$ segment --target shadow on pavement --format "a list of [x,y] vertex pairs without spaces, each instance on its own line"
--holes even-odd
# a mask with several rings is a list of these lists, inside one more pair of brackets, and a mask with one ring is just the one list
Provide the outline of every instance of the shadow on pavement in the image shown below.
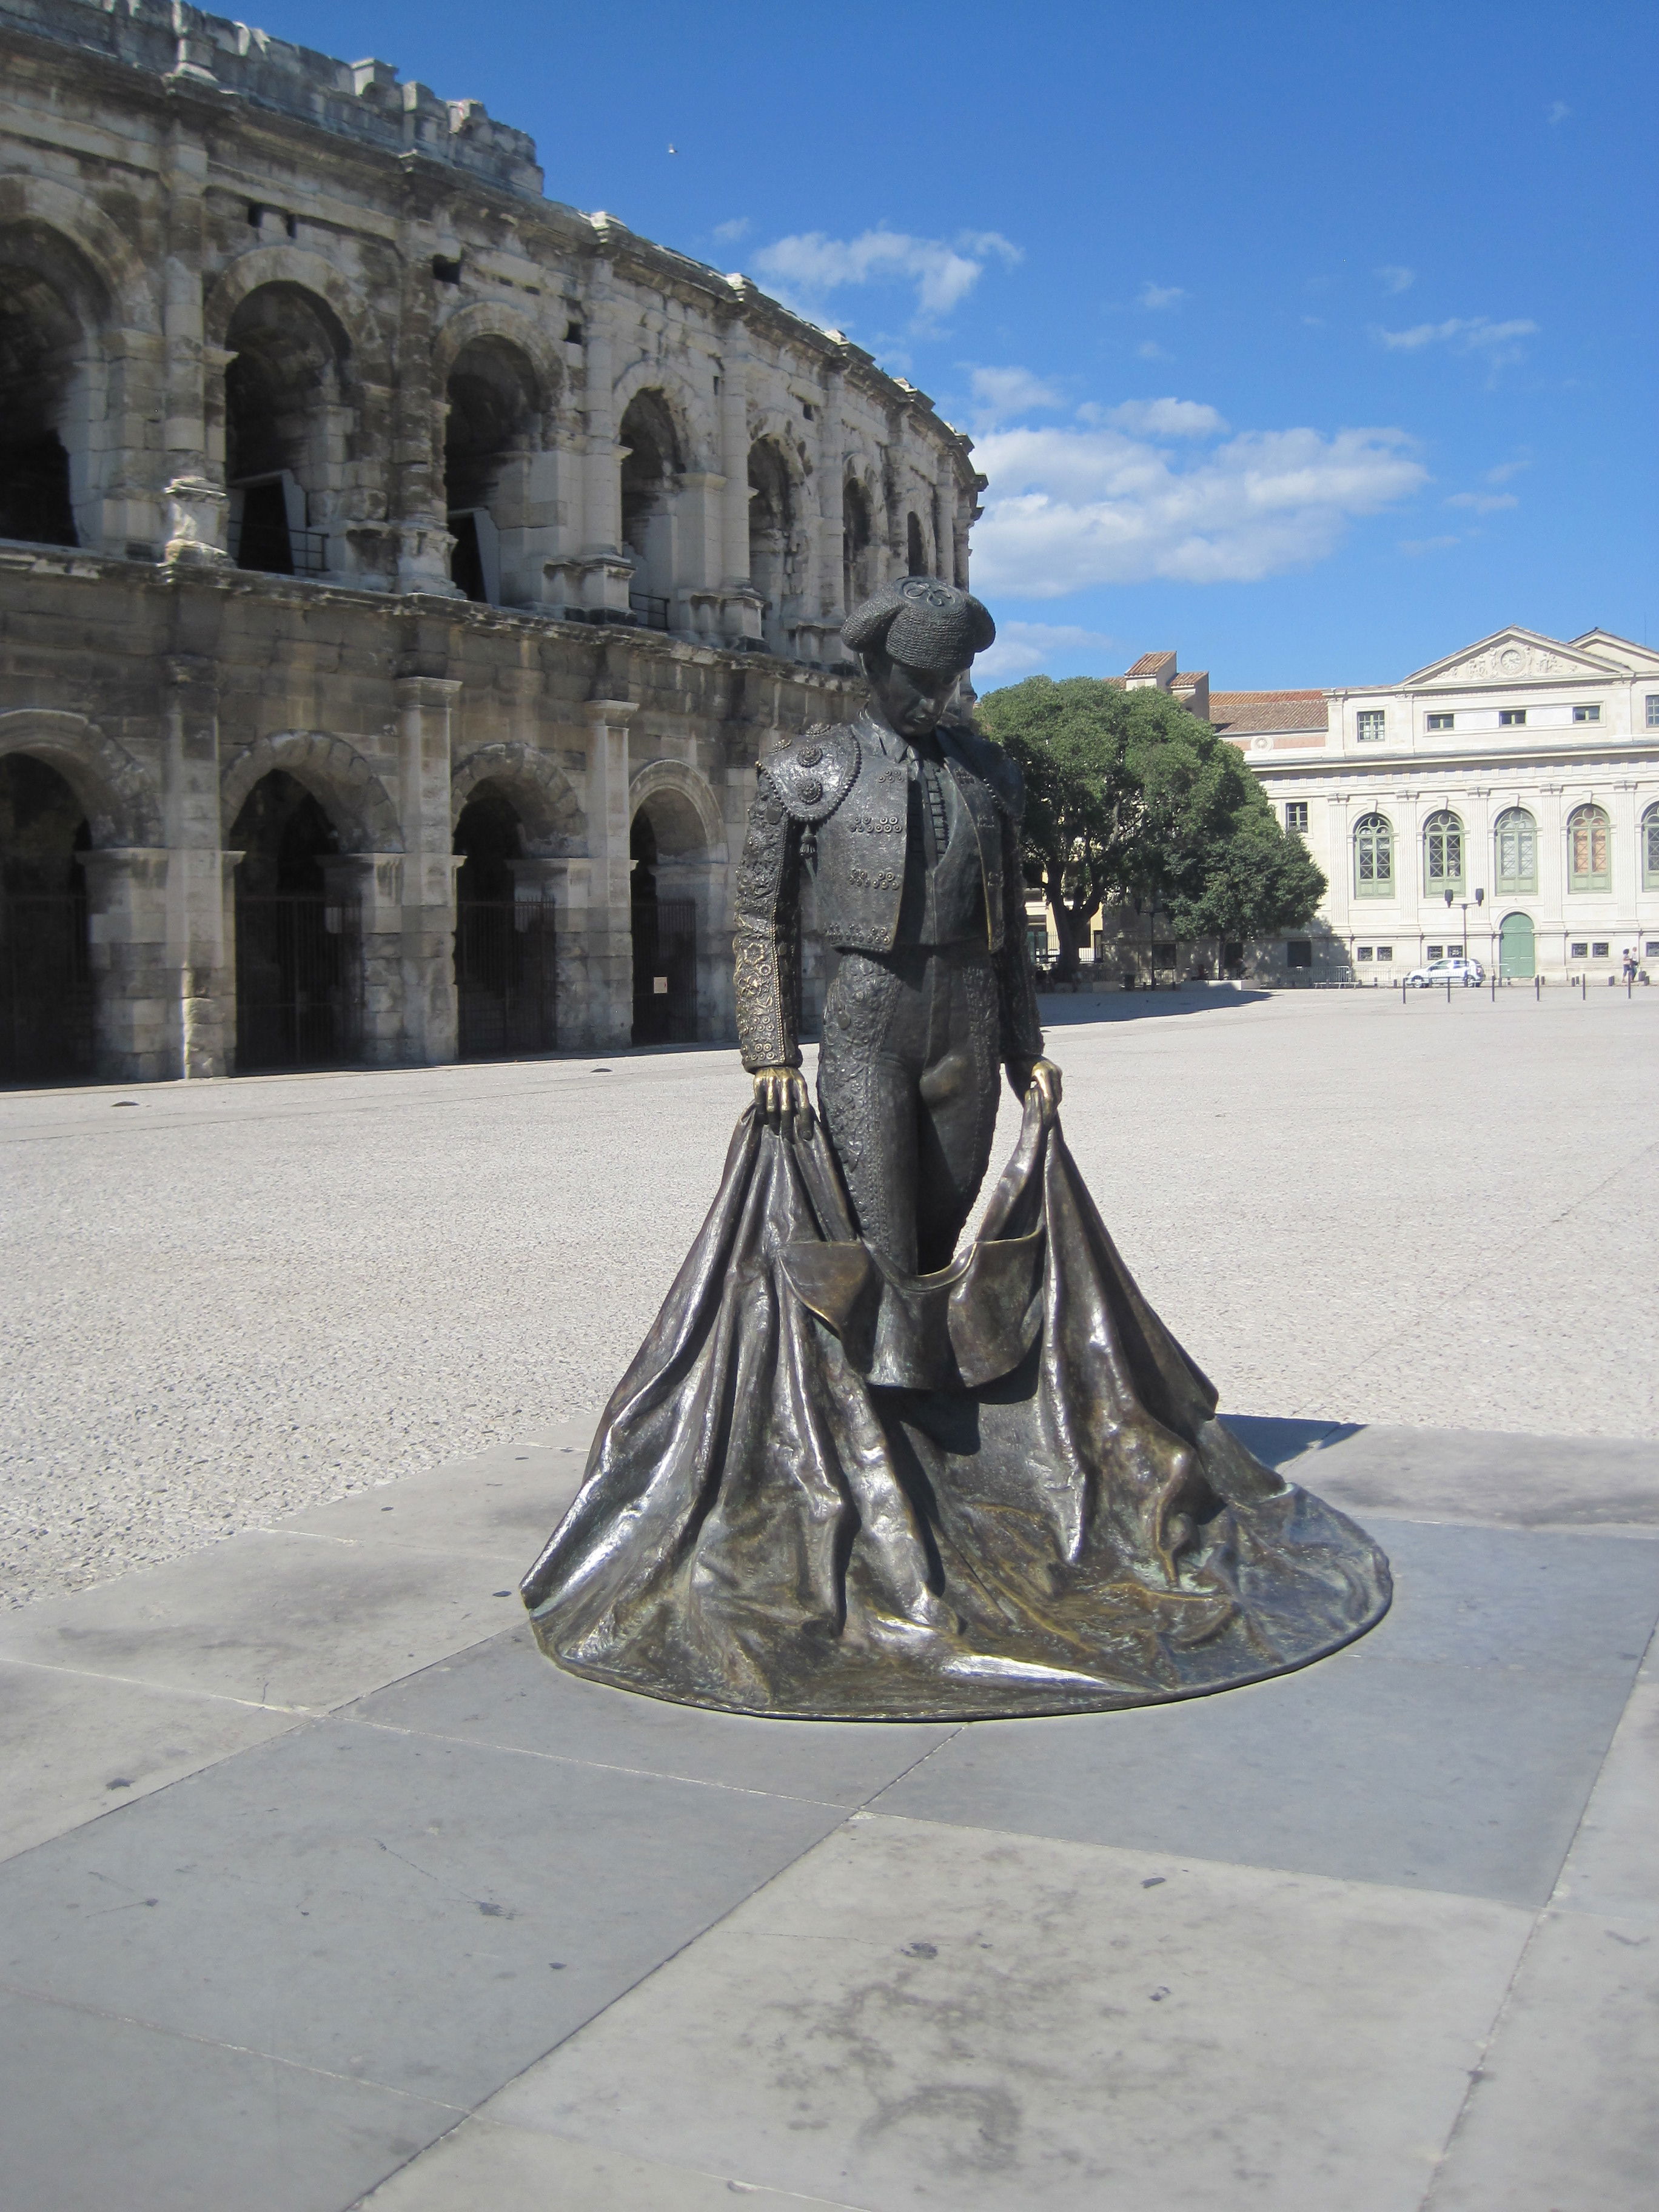
[[1261,1462],[1275,1468],[1282,1468],[1302,1454],[1337,1444],[1358,1433],[1364,1425],[1303,1419],[1223,1414],[1222,1422]]
[[1228,984],[1197,985],[1176,988],[1104,993],[1056,994],[1038,991],[1039,1007],[1045,1027],[1121,1022],[1246,1006],[1261,1002],[1272,995],[1269,992]]

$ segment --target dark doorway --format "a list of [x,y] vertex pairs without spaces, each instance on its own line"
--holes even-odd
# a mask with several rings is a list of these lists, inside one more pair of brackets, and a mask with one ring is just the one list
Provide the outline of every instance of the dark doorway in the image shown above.
[[355,1064],[360,1054],[362,967],[358,915],[356,902],[329,889],[322,863],[340,852],[338,836],[319,801],[293,777],[276,770],[257,784],[240,811],[228,842],[244,854],[236,878],[237,1070],[246,1073]]
[[45,763],[15,754],[0,762],[0,1080],[16,1083],[48,1082],[88,1077],[94,1066],[93,992],[88,945],[87,887],[81,857],[91,842],[83,807],[65,780]]
[[544,901],[517,898],[512,862],[524,854],[520,818],[505,793],[486,782],[478,787],[461,811],[453,846],[464,860],[458,873],[455,953],[459,1058],[512,1057],[551,1050],[556,1043],[554,915]]
[[907,554],[908,573],[912,577],[926,576],[928,570],[923,530],[920,519],[915,513],[910,513],[907,523]]
[[695,1042],[696,1030],[696,911],[694,901],[659,898],[657,884],[658,848],[650,818],[641,811],[635,819],[630,831],[633,972],[633,1042],[642,1045]]

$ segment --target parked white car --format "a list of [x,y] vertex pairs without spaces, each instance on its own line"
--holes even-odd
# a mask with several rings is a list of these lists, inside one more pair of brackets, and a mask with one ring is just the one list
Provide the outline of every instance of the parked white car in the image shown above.
[[1440,959],[1410,971],[1405,980],[1408,987],[1428,988],[1446,983],[1459,983],[1467,986],[1479,986],[1486,981],[1486,972],[1482,964],[1474,959],[1455,956]]

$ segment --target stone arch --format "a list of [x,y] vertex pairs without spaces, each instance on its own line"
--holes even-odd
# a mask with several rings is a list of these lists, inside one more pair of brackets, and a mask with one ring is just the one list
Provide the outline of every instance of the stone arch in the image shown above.
[[642,810],[649,813],[665,860],[723,862],[726,857],[726,825],[713,788],[697,771],[678,762],[658,761],[646,764],[630,778],[629,794],[629,822]]
[[452,776],[452,829],[458,824],[464,807],[477,787],[487,781],[502,785],[520,814],[529,853],[539,858],[565,857],[580,852],[586,841],[586,826],[574,789],[559,768],[535,748],[520,741],[495,741],[478,748],[457,764]]
[[325,256],[296,246],[264,245],[249,248],[228,264],[207,290],[204,301],[204,334],[208,344],[222,349],[234,312],[255,292],[271,284],[285,285],[311,295],[328,309],[348,343],[357,377],[382,383],[390,380],[390,360],[386,341],[369,304]]
[[120,343],[116,295],[108,273],[67,230],[21,208],[0,215],[0,536],[27,541],[96,546],[104,538],[102,500],[112,476],[119,474],[128,442],[125,348]]
[[82,195],[53,180],[14,174],[0,179],[0,228],[27,228],[33,226],[63,238],[95,275],[105,297],[105,312],[123,327],[155,333],[160,327],[158,298],[149,268],[114,223]]
[[397,812],[384,785],[355,747],[343,738],[317,732],[286,732],[258,738],[236,754],[226,765],[222,775],[222,832],[227,838],[248,794],[266,775],[280,769],[307,787],[329,813],[349,851],[398,854],[405,849]]
[[714,425],[708,421],[708,403],[682,373],[659,362],[647,360],[633,363],[617,379],[613,386],[614,416],[619,423],[630,402],[641,392],[651,392],[659,398],[672,422],[683,468],[695,471],[718,471],[718,463],[710,459],[714,448]]
[[63,775],[86,809],[94,848],[160,846],[163,840],[160,797],[143,765],[88,719],[76,714],[42,709],[19,709],[0,713],[0,757],[21,751],[44,761]]
[[441,406],[454,364],[467,347],[481,338],[495,338],[519,349],[534,373],[537,404],[544,439],[550,434],[551,420],[565,392],[565,370],[556,349],[539,323],[531,315],[503,301],[474,301],[455,309],[435,329],[432,350],[432,386]]

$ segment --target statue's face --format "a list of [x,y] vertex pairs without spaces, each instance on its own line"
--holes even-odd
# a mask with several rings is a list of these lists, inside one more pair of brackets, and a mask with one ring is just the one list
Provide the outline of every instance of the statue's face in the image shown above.
[[907,738],[921,738],[933,731],[951,706],[965,669],[943,672],[915,669],[883,653],[867,655],[864,664],[874,702],[891,729]]

